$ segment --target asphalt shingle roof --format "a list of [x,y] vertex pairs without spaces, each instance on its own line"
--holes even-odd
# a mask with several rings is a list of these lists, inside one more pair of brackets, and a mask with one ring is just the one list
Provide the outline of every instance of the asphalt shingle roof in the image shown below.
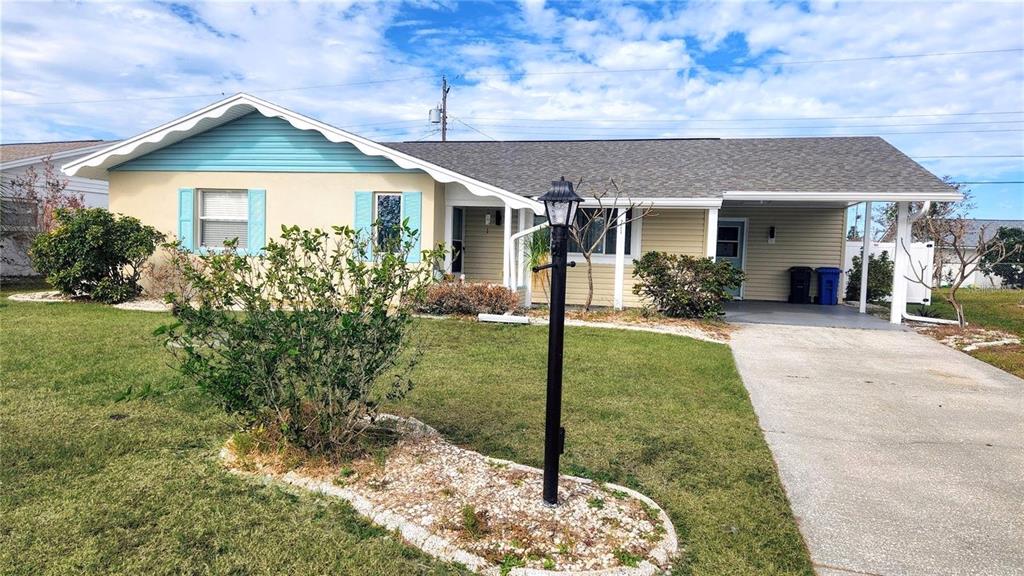
[[33,143],[0,144],[0,162],[5,163],[40,156],[45,156],[71,150],[99,145],[105,141],[99,140],[83,140],[79,141],[68,141]]
[[854,192],[950,192],[950,187],[884,140],[877,137],[820,137],[810,138],[606,140],[570,141],[488,141],[410,142],[386,143],[392,148],[523,196],[538,196],[548,190],[551,181],[562,176],[573,181],[605,182],[612,177],[627,195],[637,198],[715,198],[727,191]]

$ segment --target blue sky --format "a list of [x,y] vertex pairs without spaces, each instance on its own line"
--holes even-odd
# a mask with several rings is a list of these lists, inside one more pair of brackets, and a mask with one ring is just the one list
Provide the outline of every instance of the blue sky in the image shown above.
[[[680,3],[424,1],[407,3],[165,2],[89,3],[3,2],[0,70],[3,142],[125,137],[148,129],[235,92],[246,91],[378,140],[437,138],[426,112],[438,102],[441,73],[450,78],[451,139],[551,139],[649,137],[741,137],[878,134],[939,175],[972,182],[1018,182],[1024,179],[1024,55],[1024,44],[1024,3],[830,3]],[[978,218],[1024,218],[1024,184],[975,185]],[[883,59],[873,57],[983,51],[983,53]]]

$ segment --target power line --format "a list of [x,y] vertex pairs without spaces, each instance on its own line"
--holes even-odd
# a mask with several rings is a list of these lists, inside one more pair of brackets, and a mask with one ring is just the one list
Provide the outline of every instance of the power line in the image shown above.
[[940,159],[963,158],[1024,158],[1024,155],[935,155],[933,156],[911,156],[915,159]]
[[472,126],[464,121],[460,118],[452,118],[456,121],[460,123],[470,129],[490,139],[490,140],[497,141],[497,139],[490,135]]
[[[908,59],[943,56],[975,55],[1001,53],[1024,52],[1024,48],[1008,48],[1004,49],[969,51],[922,53],[912,54],[872,56],[845,58],[806,60],[798,60],[775,62],[764,62],[764,66],[782,66],[881,60]],[[538,72],[503,72],[474,74],[470,77],[531,76],[581,75],[675,71],[686,70],[694,66],[686,66],[639,68],[603,69],[599,70],[573,70]]]
[[[887,135],[891,136],[904,135],[937,134],[967,134],[990,133],[1024,132],[1024,128],[1016,128],[1014,129],[972,130],[944,131],[914,131],[892,132],[871,132],[856,134],[792,134],[780,135],[748,134],[730,135],[729,138],[796,138],[849,137],[865,137]],[[541,132],[533,130],[524,130],[510,129],[510,133],[549,136],[561,132]],[[704,136],[663,136],[648,138],[626,138],[629,139],[666,139],[705,138],[716,138],[712,136],[702,135]],[[600,134],[582,134],[583,138],[577,138],[577,140],[588,140],[587,136],[600,137]],[[703,129],[706,131],[711,129]]]
[[[3,106],[40,106],[109,103],[141,101],[170,100],[196,98],[207,98],[226,97],[231,91],[222,91],[215,93],[137,97],[71,101],[10,103]],[[283,88],[250,90],[255,94],[275,93],[319,89],[371,85],[407,81],[426,78],[435,78],[435,74],[399,78],[383,79],[333,84],[312,85]],[[245,90],[236,90],[236,92]]]
[[1003,185],[1008,184],[1024,184],[1024,181],[959,181],[956,183],[961,184],[980,185],[989,184]]
[[[849,128],[892,128],[915,127],[941,127],[959,125],[1024,124],[1024,120],[1000,120],[996,121],[954,122],[913,123],[905,124],[855,124],[833,125],[805,125],[783,126],[738,126],[716,127],[690,127],[686,129],[694,130],[762,130],[826,129]],[[588,125],[570,126],[563,125],[556,128],[537,127],[529,126],[530,130],[553,131],[575,130],[592,131],[646,131],[657,130],[659,127],[612,127]],[[519,126],[515,123],[483,122],[487,126],[502,127]],[[667,126],[662,129],[685,128],[681,126],[673,127]]]
[[[779,121],[865,119],[906,118],[988,115],[1007,115],[1024,114],[1024,110],[1010,111],[975,112],[917,114],[837,116],[821,117],[810,116],[796,117],[775,117],[712,119],[702,118],[674,118],[652,119],[602,119],[601,122],[633,123],[700,122],[730,122],[753,121]],[[493,117],[466,116],[469,120],[502,120],[520,122],[580,122],[584,119],[557,119]]]

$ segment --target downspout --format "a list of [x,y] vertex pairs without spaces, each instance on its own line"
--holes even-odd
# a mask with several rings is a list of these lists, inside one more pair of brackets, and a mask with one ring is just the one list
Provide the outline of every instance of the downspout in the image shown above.
[[[905,309],[902,313],[902,319],[918,322],[948,325],[958,325],[958,321],[919,316],[908,314]],[[927,213],[930,208],[931,201],[925,201],[920,211],[914,214],[909,216],[911,231],[911,236],[913,224]],[[902,247],[907,253],[909,259],[909,249],[904,246]]]

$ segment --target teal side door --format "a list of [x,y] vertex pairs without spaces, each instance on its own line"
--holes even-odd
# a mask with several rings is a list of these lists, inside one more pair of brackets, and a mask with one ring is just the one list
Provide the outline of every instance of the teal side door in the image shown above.
[[[716,259],[720,261],[727,261],[735,268],[742,270],[744,265],[745,251],[745,221],[739,220],[720,220],[718,225],[716,255]],[[741,298],[742,294],[742,287],[730,291],[735,298]]]

